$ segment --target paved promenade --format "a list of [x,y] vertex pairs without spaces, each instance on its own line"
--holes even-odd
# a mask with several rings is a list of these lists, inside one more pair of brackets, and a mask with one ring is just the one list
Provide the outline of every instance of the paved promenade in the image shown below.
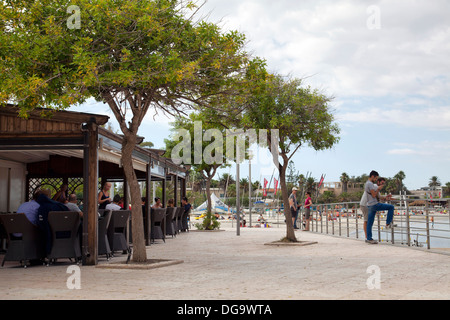
[[[225,231],[212,233],[198,232],[184,233],[175,238],[168,238],[165,243],[159,241],[148,248],[148,259],[167,259],[181,263],[159,268],[142,270],[130,269],[108,269],[84,265],[80,269],[80,289],[68,289],[67,281],[71,274],[67,273],[69,264],[62,260],[57,265],[20,268],[16,262],[6,262],[5,267],[0,269],[0,300],[17,299],[69,300],[92,299],[110,300],[114,299],[129,300],[141,299],[164,300],[254,300],[349,299],[353,300],[368,299],[450,299],[450,256],[421,250],[384,244],[370,245],[360,241],[297,231],[298,240],[318,242],[307,246],[270,246],[265,244],[281,239],[285,234],[285,227],[264,229],[254,228],[241,228],[241,236],[236,236],[236,230],[225,226]],[[112,261],[125,260],[124,256],[120,255]],[[100,265],[107,264],[106,259],[100,258]]]

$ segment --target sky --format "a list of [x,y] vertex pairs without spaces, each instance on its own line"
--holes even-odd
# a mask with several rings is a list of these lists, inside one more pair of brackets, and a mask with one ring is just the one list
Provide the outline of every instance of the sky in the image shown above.
[[[309,85],[334,98],[330,106],[341,130],[339,143],[331,150],[317,152],[307,148],[301,148],[293,158],[296,170],[305,175],[309,173],[318,181],[323,173],[327,182],[337,182],[344,171],[350,176],[359,176],[375,170],[385,177],[392,177],[401,170],[406,174],[404,185],[411,190],[427,186],[431,176],[437,176],[442,184],[450,182],[450,21],[450,1],[444,0],[348,1],[344,0],[208,0],[197,15],[220,25],[225,30],[238,30],[246,35],[248,53],[266,59],[269,71],[303,79],[305,85]],[[141,127],[139,134],[155,144],[155,148],[164,148],[164,139],[170,135],[170,117],[148,114]],[[270,179],[274,171],[265,150],[254,151],[258,155],[252,168],[252,180]],[[110,116],[113,128],[119,129],[108,106],[94,101],[89,101],[83,105],[72,108],[77,111],[106,114]],[[240,178],[248,177],[248,161],[240,166]],[[236,177],[235,166],[221,170],[218,174],[229,173]]]

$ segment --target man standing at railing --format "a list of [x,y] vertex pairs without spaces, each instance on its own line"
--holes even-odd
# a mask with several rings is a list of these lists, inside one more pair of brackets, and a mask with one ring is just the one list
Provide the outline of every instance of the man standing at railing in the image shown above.
[[[376,183],[379,177],[378,172],[372,171],[369,176],[369,178],[365,185],[364,191],[367,195],[368,218],[367,225],[367,237],[366,242],[372,244],[377,244],[377,241],[373,240],[372,235],[372,229],[375,217],[377,211],[388,211],[386,222],[386,229],[389,229],[393,227],[392,220],[393,222],[394,209],[393,205],[383,203],[379,203],[378,198],[380,191],[383,187],[385,183],[381,183],[378,186]],[[390,200],[390,196],[383,199],[386,200]]]
[[[360,207],[363,214],[364,223],[363,226],[365,237],[366,240],[367,238],[367,231],[368,213],[368,209],[367,205],[368,199],[368,193],[364,191],[360,201]],[[386,179],[384,178],[378,178],[377,183],[377,185],[383,187],[384,184],[386,183]]]

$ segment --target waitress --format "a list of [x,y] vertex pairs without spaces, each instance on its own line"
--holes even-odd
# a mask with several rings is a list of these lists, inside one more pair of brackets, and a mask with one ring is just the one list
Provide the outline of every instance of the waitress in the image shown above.
[[106,182],[103,187],[101,191],[99,192],[98,197],[99,209],[106,209],[106,206],[111,203],[110,192],[111,187],[111,183],[110,182]]

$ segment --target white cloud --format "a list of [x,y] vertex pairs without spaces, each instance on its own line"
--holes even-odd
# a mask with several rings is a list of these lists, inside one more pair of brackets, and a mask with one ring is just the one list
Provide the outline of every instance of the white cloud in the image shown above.
[[362,123],[372,123],[375,121],[396,125],[404,127],[420,129],[424,128],[432,130],[450,131],[450,107],[431,107],[429,108],[424,107],[414,110],[403,108],[386,109],[378,108],[371,108],[357,112],[348,112],[339,114],[337,119],[349,123],[355,122]]
[[387,151],[387,154],[394,155],[429,155],[429,153],[422,151],[406,148],[402,148],[404,149],[394,149]]
[[398,148],[387,150],[385,154],[396,156],[406,156],[412,159],[418,160],[421,159],[425,163],[436,163],[434,162],[447,163],[450,159],[450,145],[449,141],[439,141],[421,140],[414,143],[397,143]]
[[[239,30],[245,33],[250,41],[249,46],[255,54],[268,59],[270,69],[283,73],[288,73],[301,77],[315,75],[308,80],[311,84],[325,87],[337,96],[354,96],[361,95],[378,97],[392,94],[400,96],[413,92],[428,97],[450,94],[450,81],[448,77],[450,69],[450,28],[447,15],[450,10],[450,2],[444,0],[426,1],[379,1],[375,0],[370,3],[363,1],[271,1],[265,0],[237,1],[209,0],[207,9],[217,8],[215,15],[217,21],[221,17],[226,28]],[[366,23],[369,16],[367,12],[368,5],[377,5],[381,10],[381,30],[369,30]]]

